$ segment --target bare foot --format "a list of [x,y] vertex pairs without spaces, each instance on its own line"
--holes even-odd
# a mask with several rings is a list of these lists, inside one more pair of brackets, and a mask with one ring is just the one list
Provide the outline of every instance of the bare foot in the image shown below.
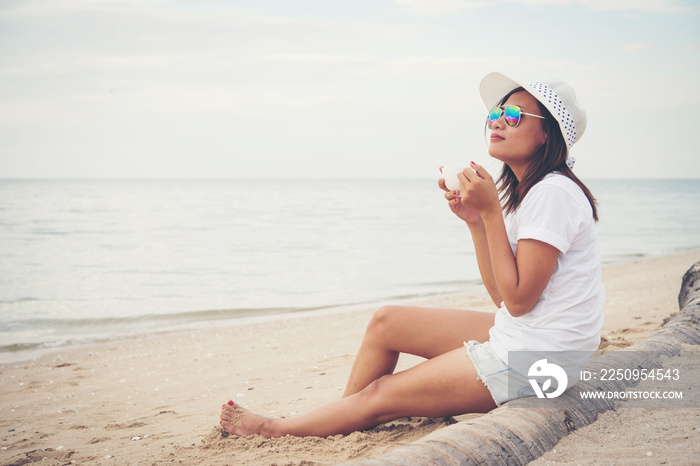
[[229,401],[222,406],[220,425],[230,434],[240,436],[244,436],[258,434],[270,437],[269,433],[263,432],[265,426],[269,424],[271,420],[251,412],[239,406],[232,401]]

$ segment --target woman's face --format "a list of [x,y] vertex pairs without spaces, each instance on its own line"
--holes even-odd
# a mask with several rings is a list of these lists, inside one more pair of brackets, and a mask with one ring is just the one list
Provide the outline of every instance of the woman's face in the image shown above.
[[[529,115],[521,115],[521,119],[517,127],[510,127],[505,122],[504,115],[493,123],[490,135],[489,155],[509,165],[519,180],[529,165],[535,152],[546,140],[546,135],[543,129],[543,120]],[[511,105],[517,105],[524,112],[540,115],[542,114],[534,97],[526,91],[520,91],[511,95],[502,106],[504,108]]]

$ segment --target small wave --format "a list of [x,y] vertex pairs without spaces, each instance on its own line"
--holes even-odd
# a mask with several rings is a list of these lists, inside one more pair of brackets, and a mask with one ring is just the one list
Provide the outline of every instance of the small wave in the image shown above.
[[46,349],[59,347],[67,345],[71,343],[70,341],[66,340],[55,340],[57,341],[39,342],[35,342],[17,343],[1,346],[0,347],[0,353],[5,352],[15,352],[28,351],[40,349]]
[[41,298],[31,297],[22,297],[24,298],[20,298],[8,300],[0,300],[0,304],[15,304],[19,303],[28,302],[41,301],[42,299]]
[[117,326],[133,326],[137,328],[147,323],[165,324],[212,321],[219,320],[229,320],[243,317],[262,316],[320,310],[327,307],[306,307],[304,308],[248,308],[213,310],[192,311],[164,314],[150,314],[135,316],[105,317],[75,318],[59,318],[14,320],[8,323],[16,327],[30,327],[36,330],[65,328],[82,329],[95,327],[106,328]]

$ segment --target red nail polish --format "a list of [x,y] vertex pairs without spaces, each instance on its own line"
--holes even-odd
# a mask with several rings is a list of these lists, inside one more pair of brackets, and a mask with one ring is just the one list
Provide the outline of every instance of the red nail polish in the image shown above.
[[234,403],[232,402],[234,401],[229,400],[228,403],[231,407]]
[[474,161],[471,161],[472,166],[473,165],[476,165]]

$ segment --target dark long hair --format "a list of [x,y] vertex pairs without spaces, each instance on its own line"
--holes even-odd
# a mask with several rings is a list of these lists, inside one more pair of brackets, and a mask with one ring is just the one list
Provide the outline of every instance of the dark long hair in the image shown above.
[[[546,118],[543,122],[543,129],[547,135],[546,141],[536,152],[533,158],[537,162],[530,164],[521,181],[519,181],[509,166],[505,162],[497,182],[503,208],[506,213],[511,213],[517,209],[524,198],[531,188],[548,174],[556,171],[569,178],[577,184],[586,196],[591,206],[594,220],[598,222],[597,201],[590,191],[566,164],[568,153],[567,146],[557,121],[541,103],[537,101],[541,114]],[[524,89],[520,87],[513,90],[502,99],[499,105],[503,105],[511,95]]]

